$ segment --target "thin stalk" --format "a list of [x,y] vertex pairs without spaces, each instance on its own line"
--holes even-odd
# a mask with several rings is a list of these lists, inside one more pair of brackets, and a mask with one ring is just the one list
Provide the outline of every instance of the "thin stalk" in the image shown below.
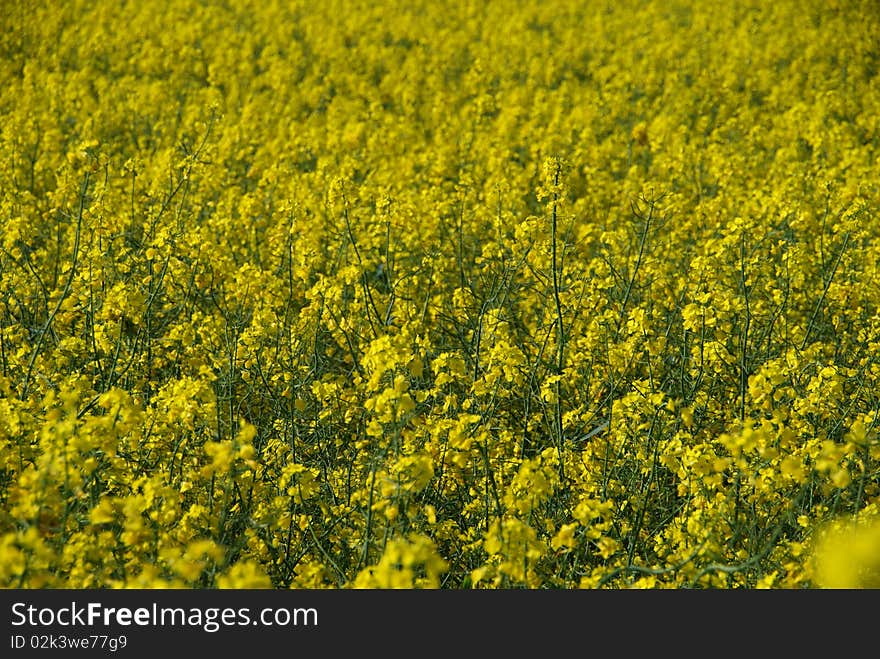
[[26,398],[36,360],[46,336],[61,306],[70,293],[78,264],[82,222],[85,204],[85,200],[89,184],[89,172],[87,171],[84,177],[80,192],[71,267],[62,292],[54,308],[48,317],[38,336],[29,360],[27,372],[23,381],[21,399]]
[[551,218],[551,260],[553,290],[556,316],[557,337],[556,372],[557,378],[554,384],[555,404],[555,422],[557,437],[557,447],[559,458],[560,479],[564,481],[564,470],[563,447],[564,441],[561,390],[561,380],[565,363],[565,334],[560,293],[560,266],[558,262],[557,248],[558,218],[558,190],[561,166],[557,160],[554,176],[554,188]]

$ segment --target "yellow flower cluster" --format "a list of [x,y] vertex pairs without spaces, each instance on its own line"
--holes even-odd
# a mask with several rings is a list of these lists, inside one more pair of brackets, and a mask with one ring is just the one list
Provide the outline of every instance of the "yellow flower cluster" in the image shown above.
[[880,185],[880,14],[866,3],[819,0],[764,2],[501,0],[465,3],[268,0],[118,2],[37,0],[10,5],[0,25],[0,587],[386,588],[792,588],[875,585],[880,542],[873,522],[880,501]]

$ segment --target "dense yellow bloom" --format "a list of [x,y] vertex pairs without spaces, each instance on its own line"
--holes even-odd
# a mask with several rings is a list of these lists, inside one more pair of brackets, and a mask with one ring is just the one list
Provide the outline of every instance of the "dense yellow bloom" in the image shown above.
[[822,530],[819,543],[815,553],[817,585],[824,588],[880,588],[880,519],[875,517],[856,522],[843,521],[832,524]]
[[[880,385],[880,190],[878,186],[880,14],[860,2],[768,2],[493,0],[475,3],[156,0],[150,3],[34,0],[7,12],[0,40],[0,585],[30,587],[427,587],[790,588],[870,582],[871,516],[880,495],[877,389]],[[827,523],[841,515],[858,518],[858,536],[831,539],[811,558]]]
[[447,569],[447,562],[437,554],[432,541],[425,536],[413,535],[408,538],[392,539],[386,547],[379,562],[375,566],[367,567],[358,574],[352,585],[355,588],[394,588],[398,589],[427,588],[440,588],[440,578]]

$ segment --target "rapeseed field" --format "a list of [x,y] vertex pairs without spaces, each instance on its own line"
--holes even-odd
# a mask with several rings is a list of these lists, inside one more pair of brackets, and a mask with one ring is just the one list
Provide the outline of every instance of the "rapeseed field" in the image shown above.
[[425,1],[177,0],[18,1],[2,3],[0,52],[0,585],[7,588],[793,588],[880,587],[880,8],[870,1],[550,0]]

